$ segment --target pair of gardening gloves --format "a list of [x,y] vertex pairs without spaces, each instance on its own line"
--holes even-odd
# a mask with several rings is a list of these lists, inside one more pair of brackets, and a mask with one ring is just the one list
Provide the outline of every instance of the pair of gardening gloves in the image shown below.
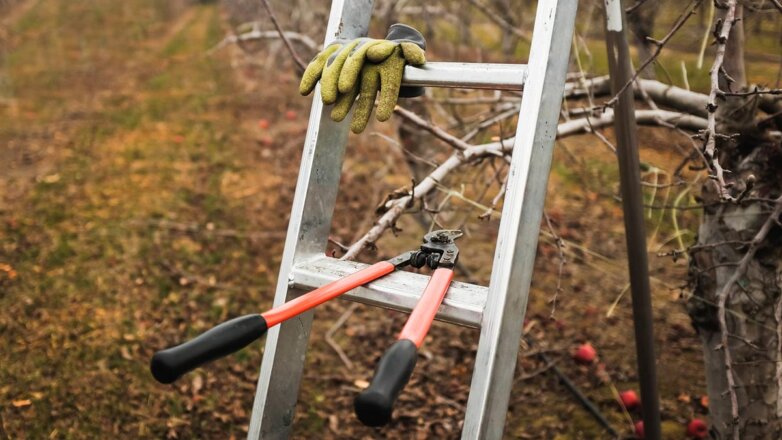
[[361,133],[366,127],[370,118],[378,92],[380,93],[376,115],[377,120],[383,122],[390,118],[399,97],[410,97],[421,96],[425,91],[420,87],[401,87],[405,64],[420,66],[425,63],[425,41],[421,33],[409,26],[402,24],[395,24],[390,27],[385,40],[362,38],[348,41],[338,40],[330,44],[310,62],[303,75],[299,90],[302,95],[308,95],[314,90],[319,80],[321,84],[321,95],[324,104],[334,104],[330,117],[337,122],[344,120],[355,102],[354,114],[350,129],[355,133]]

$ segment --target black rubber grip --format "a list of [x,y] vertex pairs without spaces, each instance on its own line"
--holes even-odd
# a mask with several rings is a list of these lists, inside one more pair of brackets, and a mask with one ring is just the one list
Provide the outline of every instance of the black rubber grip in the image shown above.
[[266,320],[259,314],[251,314],[229,320],[182,344],[155,353],[150,364],[151,373],[158,382],[166,384],[173,382],[186,373],[204,364],[237,351],[264,335],[267,330]]
[[367,426],[382,426],[387,424],[391,419],[394,404],[399,394],[409,380],[416,364],[417,354],[417,348],[413,342],[407,339],[402,339],[393,344],[384,354],[381,358],[375,374],[369,387],[358,395],[354,401],[355,412],[360,421]]

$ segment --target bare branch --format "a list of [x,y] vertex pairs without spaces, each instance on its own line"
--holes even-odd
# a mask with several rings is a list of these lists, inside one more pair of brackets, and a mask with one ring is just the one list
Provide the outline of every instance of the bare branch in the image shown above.
[[455,149],[463,151],[471,147],[470,144],[450,134],[443,129],[425,120],[413,112],[405,109],[399,106],[395,106],[394,112],[409,122],[429,132],[439,139],[450,145]]
[[636,3],[626,8],[625,9],[626,14],[631,14],[638,8],[644,4],[647,0],[638,0]]
[[[659,125],[659,120],[683,128],[693,130],[703,130],[706,126],[706,120],[698,117],[682,113],[663,110],[636,110],[636,121],[642,125]],[[566,122],[560,123],[557,130],[557,138],[580,134],[591,133],[593,129],[605,127],[612,124],[614,120],[614,115],[613,110],[607,109],[602,115],[595,117],[574,119]],[[512,146],[514,138],[513,137],[485,145],[497,146],[501,144]]]
[[[513,137],[490,143],[473,146],[449,135],[465,148],[459,149],[414,187],[409,195],[387,201],[384,207],[385,211],[369,231],[365,234],[349,248],[343,258],[353,259],[364,249],[377,241],[387,229],[393,229],[397,221],[409,207],[413,206],[437,188],[449,173],[465,164],[489,157],[504,157],[513,150]],[[639,122],[656,125],[660,120],[691,129],[703,129],[707,123],[703,118],[662,110],[636,110],[636,117]],[[560,124],[557,133],[558,138],[591,132],[595,128],[610,125],[613,121],[613,111],[609,108],[604,114],[589,121],[584,118],[571,120]],[[409,111],[397,107],[396,111],[408,116],[412,115],[422,121],[420,117]],[[423,129],[435,127],[424,121]]]
[[360,303],[352,303],[348,308],[328,330],[325,335],[325,339],[327,343],[338,355],[346,367],[346,368],[351,369],[353,368],[353,363],[344,351],[334,339],[333,337],[337,330],[341,328],[358,307]]
[[666,36],[661,40],[651,40],[656,46],[655,52],[647,58],[635,72],[632,77],[604,106],[611,107],[617,102],[619,96],[636,81],[640,73],[656,59],[669,41],[681,28],[696,11],[696,8],[703,0],[693,0],[683,14],[680,15]]
[[488,17],[492,21],[499,25],[503,29],[514,34],[517,37],[526,42],[530,42],[531,40],[530,36],[517,27],[513,25],[500,16],[490,8],[476,0],[469,0],[472,5],[473,5]]
[[770,0],[773,5],[781,12],[782,12],[782,2],[779,1],[781,0]]
[[[640,87],[644,90],[655,103],[674,108],[681,111],[704,117],[707,115],[706,105],[708,96],[704,94],[690,91],[682,88],[666,84],[659,81],[639,78],[634,84],[636,96],[640,95]],[[590,95],[597,96],[610,94],[610,79],[607,75],[585,80],[583,84],[572,82],[567,83],[565,87],[565,98],[577,98]]]
[[269,16],[276,29],[288,50],[292,58],[296,64],[300,72],[303,73],[307,66],[301,59],[297,53],[281,27],[278,22],[276,16],[273,11],[268,1],[269,0],[261,0],[261,1]]
[[[251,31],[239,34],[232,34],[228,35],[219,43],[212,48],[206,53],[211,54],[228,45],[243,42],[255,40],[276,39],[281,38],[281,34],[276,31],[262,31],[255,26]],[[314,52],[318,50],[319,45],[308,36],[300,33],[289,31],[282,33],[291,41],[297,42],[305,46]]]
[[736,0],[727,0],[727,11],[716,36],[716,41],[717,45],[715,59],[710,71],[711,89],[708,97],[707,106],[708,113],[707,118],[707,128],[704,133],[705,137],[704,154],[709,162],[709,165],[716,181],[717,190],[721,198],[729,200],[733,198],[728,194],[727,187],[724,176],[724,170],[720,164],[717,156],[716,147],[717,130],[716,129],[716,111],[718,107],[716,101],[718,96],[721,92],[719,86],[719,82],[720,74],[723,70],[723,66],[729,34],[734,21],[737,3]]
[[544,211],[544,217],[550,233],[554,240],[558,251],[559,261],[557,279],[557,283],[554,295],[549,302],[553,305],[550,314],[550,318],[554,318],[559,294],[563,291],[562,284],[562,278],[564,267],[567,262],[564,250],[564,242],[560,236],[558,235],[553,226],[550,218],[547,212]]
[[782,89],[762,89],[755,87],[755,89],[750,91],[742,92],[728,92],[720,91],[717,93],[721,96],[734,96],[743,97],[761,95],[782,95]]

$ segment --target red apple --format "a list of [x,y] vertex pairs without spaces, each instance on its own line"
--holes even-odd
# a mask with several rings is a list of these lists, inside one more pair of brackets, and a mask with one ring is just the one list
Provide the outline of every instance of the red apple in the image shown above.
[[632,411],[640,406],[640,400],[638,396],[634,390],[626,390],[619,393],[620,400],[622,404],[627,410]]
[[644,429],[644,425],[643,421],[637,421],[634,426],[635,428],[635,433],[637,438],[640,439],[644,439],[645,437]]
[[289,110],[285,112],[285,118],[289,120],[295,120],[297,116],[297,114],[296,112],[292,110]]
[[258,123],[259,128],[264,129],[265,129],[269,128],[270,124],[269,120],[264,118],[263,118],[259,120]]
[[697,439],[705,439],[708,435],[708,427],[706,423],[702,419],[696,418],[690,421],[687,427],[687,435],[692,438]]
[[597,358],[597,353],[594,347],[590,343],[586,343],[579,346],[573,355],[573,357],[577,362],[585,364],[591,364]]

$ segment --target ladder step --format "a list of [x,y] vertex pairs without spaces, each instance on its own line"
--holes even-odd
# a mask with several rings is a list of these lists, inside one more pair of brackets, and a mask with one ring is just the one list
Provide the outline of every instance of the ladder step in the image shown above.
[[521,64],[464,63],[458,62],[428,62],[422,67],[406,66],[403,77],[403,84],[413,86],[460,88],[502,90],[522,90],[527,77],[528,70],[527,65]]
[[[396,271],[378,280],[344,294],[341,298],[377,306],[406,312],[410,312],[417,303],[427,284],[430,277],[426,275],[400,271]],[[480,324],[487,295],[487,287],[454,281],[451,285],[436,317],[437,320],[478,328]],[[317,288],[369,266],[362,263],[340,260],[328,257],[322,257],[294,267],[291,273],[290,285],[295,288],[308,291]]]

